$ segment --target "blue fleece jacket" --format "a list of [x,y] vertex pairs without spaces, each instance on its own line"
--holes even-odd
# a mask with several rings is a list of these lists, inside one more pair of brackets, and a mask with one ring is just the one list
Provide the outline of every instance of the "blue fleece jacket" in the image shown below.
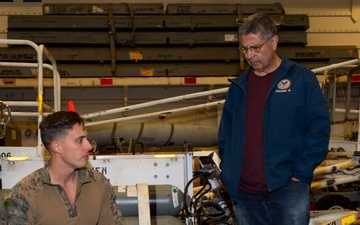
[[[264,135],[263,139],[264,161],[264,171],[268,190],[272,191],[285,186],[292,176],[307,184],[311,183],[314,169],[324,160],[327,154],[330,134],[330,123],[329,112],[318,81],[314,73],[303,66],[282,57],[282,62],[278,69],[267,96],[264,114],[263,121]],[[223,109],[218,135],[218,144],[219,156],[221,160],[220,167],[222,171],[221,178],[232,199],[236,199],[242,166],[245,135],[245,112],[247,92],[247,80],[250,68],[231,81]]]

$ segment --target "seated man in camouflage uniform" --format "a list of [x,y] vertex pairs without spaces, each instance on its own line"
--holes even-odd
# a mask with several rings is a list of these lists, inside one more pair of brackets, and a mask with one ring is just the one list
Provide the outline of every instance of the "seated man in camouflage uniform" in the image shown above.
[[42,142],[51,154],[51,158],[44,167],[37,170],[24,178],[13,187],[9,195],[3,202],[4,212],[2,220],[3,224],[40,224],[63,225],[67,224],[86,225],[103,225],[124,224],[123,218],[116,202],[116,196],[109,181],[100,173],[92,169],[85,168],[88,158],[88,152],[93,148],[87,139],[87,133],[85,128],[83,119],[75,112],[71,112],[59,111],[48,116],[40,123],[40,129]]

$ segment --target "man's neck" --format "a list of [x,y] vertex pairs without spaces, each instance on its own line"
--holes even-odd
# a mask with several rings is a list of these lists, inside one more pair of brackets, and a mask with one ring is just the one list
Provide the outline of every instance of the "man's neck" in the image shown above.
[[67,168],[66,166],[62,165],[56,165],[56,163],[52,162],[49,163],[48,169],[50,176],[52,185],[53,184],[58,184],[62,186],[66,186],[75,184],[76,182],[77,184],[77,171],[71,168]]

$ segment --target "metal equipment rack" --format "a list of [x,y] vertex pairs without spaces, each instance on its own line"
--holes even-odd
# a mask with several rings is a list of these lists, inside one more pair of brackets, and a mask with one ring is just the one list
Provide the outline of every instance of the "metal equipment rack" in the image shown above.
[[[8,20],[8,27],[7,38],[12,39],[24,39],[43,44],[50,48],[56,48],[55,54],[59,52],[73,52],[65,57],[56,57],[61,77],[77,78],[82,77],[141,77],[160,76],[169,77],[236,76],[248,66],[238,50],[239,44],[237,29],[243,18],[256,12],[267,12],[279,26],[280,46],[294,48],[300,51],[307,43],[306,29],[309,28],[309,17],[304,14],[291,15],[285,13],[282,4],[167,4],[166,8],[161,4],[152,4],[43,4],[43,15],[9,15]],[[300,60],[310,68],[315,68],[329,64],[329,57],[320,59],[315,52],[308,54],[304,53],[299,55]],[[17,70],[0,71],[0,76],[5,78],[29,77],[33,75],[25,69]],[[357,49],[349,46],[350,52],[345,51],[342,60],[355,58]],[[19,51],[10,49],[0,49],[0,54],[5,56],[7,51]],[[316,58],[315,63],[307,62],[309,57]],[[226,56],[224,51],[218,48],[226,49],[232,55]],[[77,57],[85,54],[87,57]],[[336,54],[337,59],[341,56]]]
[[[119,165],[134,165],[134,160],[142,161],[136,164],[141,165],[145,167],[149,175],[145,182],[151,184],[158,184],[164,182],[176,184],[179,188],[183,190],[186,183],[192,175],[192,162],[193,152],[186,152],[183,154],[163,154],[139,155],[135,156],[131,155],[115,156],[95,156],[90,160],[90,164],[95,168],[100,170],[109,171],[108,175],[115,185],[125,185],[144,182],[144,180],[129,180],[125,182],[123,177],[119,177],[118,170]],[[47,49],[42,45],[39,46],[30,41],[24,40],[0,40],[0,44],[24,45],[28,45],[34,48],[37,53],[37,57],[38,63],[0,62],[0,66],[31,67],[37,69],[38,89],[38,96],[37,101],[25,102],[3,102],[11,106],[34,106],[38,109],[36,113],[30,112],[12,112],[12,116],[23,116],[33,115],[38,117],[38,122],[40,122],[44,113],[61,110],[61,83],[55,60]],[[41,151],[42,148],[40,139],[38,137],[38,144],[36,148],[21,149],[8,147],[1,147],[1,151],[12,151],[12,157],[2,159],[2,177],[6,179],[8,183],[3,183],[5,188],[9,188],[22,177],[29,173],[29,168],[35,170],[43,165],[45,158]],[[221,88],[215,90],[200,92],[133,105],[129,106],[100,111],[83,115],[86,119],[103,116],[107,116],[122,112],[126,112],[155,105],[164,104],[171,102],[183,100],[227,92],[228,88]],[[136,119],[141,119],[197,109],[222,105],[224,100],[223,100],[187,107],[173,109],[145,114],[85,123],[87,127],[96,126],[102,124],[108,124]],[[53,70],[54,94],[54,108],[44,104],[43,89],[43,68],[47,68]],[[318,73],[330,70],[335,68],[351,66],[360,63],[358,59],[348,61],[314,69],[313,72]],[[52,65],[44,64],[41,56],[45,53],[52,63]],[[136,169],[125,167],[120,168],[123,171],[130,168],[131,172],[137,171],[140,175],[144,171],[140,168]],[[27,156],[17,161],[13,156]],[[182,179],[177,178],[180,170]],[[327,82],[324,77],[320,84]],[[152,79],[160,79],[153,76]],[[343,110],[334,108],[334,110]],[[359,140],[356,145],[359,145]]]
[[[14,66],[22,68],[23,67],[29,67],[37,69],[38,91],[37,101],[15,102],[9,101],[4,104],[11,106],[38,107],[36,113],[30,111],[20,112],[13,112],[12,115],[15,116],[27,116],[32,115],[37,116],[38,126],[42,120],[44,111],[56,111],[60,110],[61,106],[61,99],[60,76],[57,70],[57,66],[55,60],[50,53],[45,47],[44,45],[37,45],[33,42],[26,40],[0,40],[0,44],[21,45],[26,45],[32,47],[36,52],[37,63],[21,62],[0,62],[0,66]],[[53,108],[43,103],[43,71],[45,67],[53,71],[54,93],[54,106]],[[36,148],[35,156],[40,156],[42,147],[40,137],[38,134],[38,144]],[[46,64],[43,63],[43,57],[45,54],[50,61],[51,61],[52,65]],[[10,147],[6,147],[8,152],[16,152],[18,148],[13,149]]]

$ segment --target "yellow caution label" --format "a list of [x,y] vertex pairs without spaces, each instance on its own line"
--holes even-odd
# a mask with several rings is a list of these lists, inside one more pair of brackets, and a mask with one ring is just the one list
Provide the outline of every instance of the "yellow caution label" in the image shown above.
[[174,154],[156,154],[155,153],[154,158],[176,158],[176,155]]
[[149,68],[142,68],[141,71],[141,76],[153,76],[154,72],[153,69]]
[[43,95],[39,94],[38,97],[38,109],[39,113],[41,113],[42,115],[43,111]]
[[31,158],[28,156],[18,156],[14,157],[15,156],[11,157],[6,158],[10,161],[23,161],[28,160]]
[[130,50],[129,55],[130,60],[136,60],[134,61],[142,60],[143,58],[143,56],[141,52],[139,51],[131,51]]
[[341,223],[343,225],[348,225],[355,221],[355,216],[353,213],[352,215],[342,218]]

